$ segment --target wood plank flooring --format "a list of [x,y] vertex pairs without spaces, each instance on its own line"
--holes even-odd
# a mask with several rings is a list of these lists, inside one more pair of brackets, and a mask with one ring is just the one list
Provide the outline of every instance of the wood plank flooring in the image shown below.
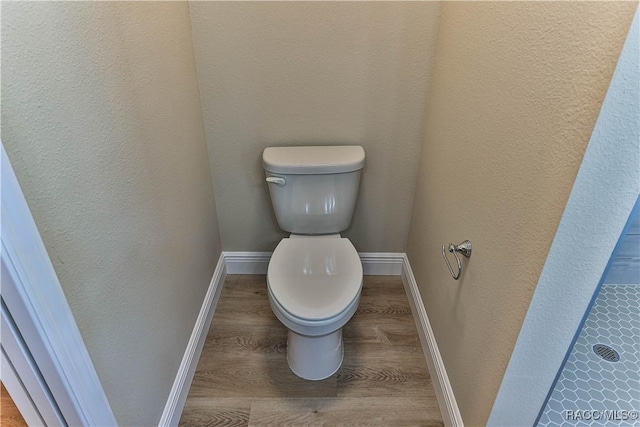
[[365,276],[361,300],[357,312],[343,329],[345,351],[343,364],[337,373],[323,381],[307,381],[299,378],[290,371],[286,359],[287,329],[274,317],[268,302],[265,276],[247,275],[229,275],[226,280],[204,347],[179,426],[256,426],[279,425],[304,426],[310,425],[385,426],[443,426],[442,421],[408,302],[400,278],[392,276]]

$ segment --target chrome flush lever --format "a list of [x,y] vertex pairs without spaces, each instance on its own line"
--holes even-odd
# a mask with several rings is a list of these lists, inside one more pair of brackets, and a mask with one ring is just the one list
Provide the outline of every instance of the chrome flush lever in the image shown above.
[[272,183],[274,184],[282,187],[283,186],[286,184],[286,180],[284,178],[280,177],[267,177],[266,180],[268,183]]
[[472,244],[468,239],[458,245],[454,245],[450,242],[447,250],[453,254],[456,260],[458,269],[457,274],[455,274],[447,258],[445,250],[445,245],[442,245],[442,255],[452,276],[454,280],[458,280],[460,276],[462,269],[461,261],[457,254],[458,252],[467,258],[470,258],[472,250]]

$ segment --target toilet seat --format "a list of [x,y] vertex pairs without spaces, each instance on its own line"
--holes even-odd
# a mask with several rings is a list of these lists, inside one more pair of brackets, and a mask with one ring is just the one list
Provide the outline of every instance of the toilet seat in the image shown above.
[[334,317],[322,320],[313,321],[303,320],[292,315],[285,310],[277,301],[269,290],[268,295],[269,303],[276,317],[290,330],[302,335],[309,336],[319,336],[334,332],[339,329],[351,319],[358,307],[360,298],[359,295],[341,313]]
[[276,248],[269,263],[267,279],[269,293],[288,317],[303,324],[319,324],[328,323],[342,314],[354,304],[357,304],[362,286],[362,265],[357,252],[349,240],[337,235],[333,236],[298,236],[282,239]]

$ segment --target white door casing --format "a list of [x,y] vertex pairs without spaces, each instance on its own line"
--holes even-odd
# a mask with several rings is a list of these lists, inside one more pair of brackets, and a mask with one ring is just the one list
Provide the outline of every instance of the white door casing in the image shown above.
[[[60,284],[6,153],[2,145],[1,162],[1,263],[2,267],[1,296],[9,318],[13,321],[33,360],[9,360],[23,384],[28,384],[26,377],[39,374],[33,370],[35,365],[55,401],[54,406],[37,408],[41,416],[48,414],[57,407],[66,424],[88,426],[116,426],[116,421]],[[20,354],[5,334],[11,334],[11,328],[3,327],[2,347],[8,346],[5,355],[17,358]],[[30,395],[34,405],[44,405],[43,400]],[[20,371],[19,366],[31,366],[32,372]]]

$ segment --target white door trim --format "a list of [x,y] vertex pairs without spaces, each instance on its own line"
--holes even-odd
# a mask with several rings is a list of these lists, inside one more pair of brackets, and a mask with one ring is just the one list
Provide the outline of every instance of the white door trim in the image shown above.
[[[32,397],[29,392],[26,384],[24,384],[23,379],[18,377],[16,370],[11,363],[8,356],[6,354],[4,344],[0,350],[0,375],[2,382],[23,418],[29,426],[40,426],[47,425],[42,418],[38,409],[34,403]],[[11,334],[3,332],[4,338]],[[59,422],[48,425],[60,425]]]
[[0,355],[0,371],[2,375],[2,382],[28,426],[42,426],[46,425],[40,415],[29,394],[21,380],[5,354],[3,348]]
[[637,11],[624,46],[584,157],[544,266],[488,421],[489,426],[530,426],[534,425],[596,290],[606,266],[638,196],[640,189],[638,177],[640,128],[640,44],[639,13]]
[[33,426],[45,425],[50,426],[64,425],[65,421],[41,373],[6,307],[2,303],[1,313],[2,343],[1,347],[2,355],[2,368],[0,375],[5,386],[28,425]]
[[[66,423],[70,425],[114,426],[116,421],[81,336],[44,245],[3,146],[2,147],[0,168],[2,189],[1,200],[1,242],[2,286],[0,290],[2,300],[15,323],[33,359],[52,394]],[[20,364],[10,359],[11,364],[17,368]],[[23,374],[17,371],[18,378]],[[6,346],[4,338],[1,345]]]

